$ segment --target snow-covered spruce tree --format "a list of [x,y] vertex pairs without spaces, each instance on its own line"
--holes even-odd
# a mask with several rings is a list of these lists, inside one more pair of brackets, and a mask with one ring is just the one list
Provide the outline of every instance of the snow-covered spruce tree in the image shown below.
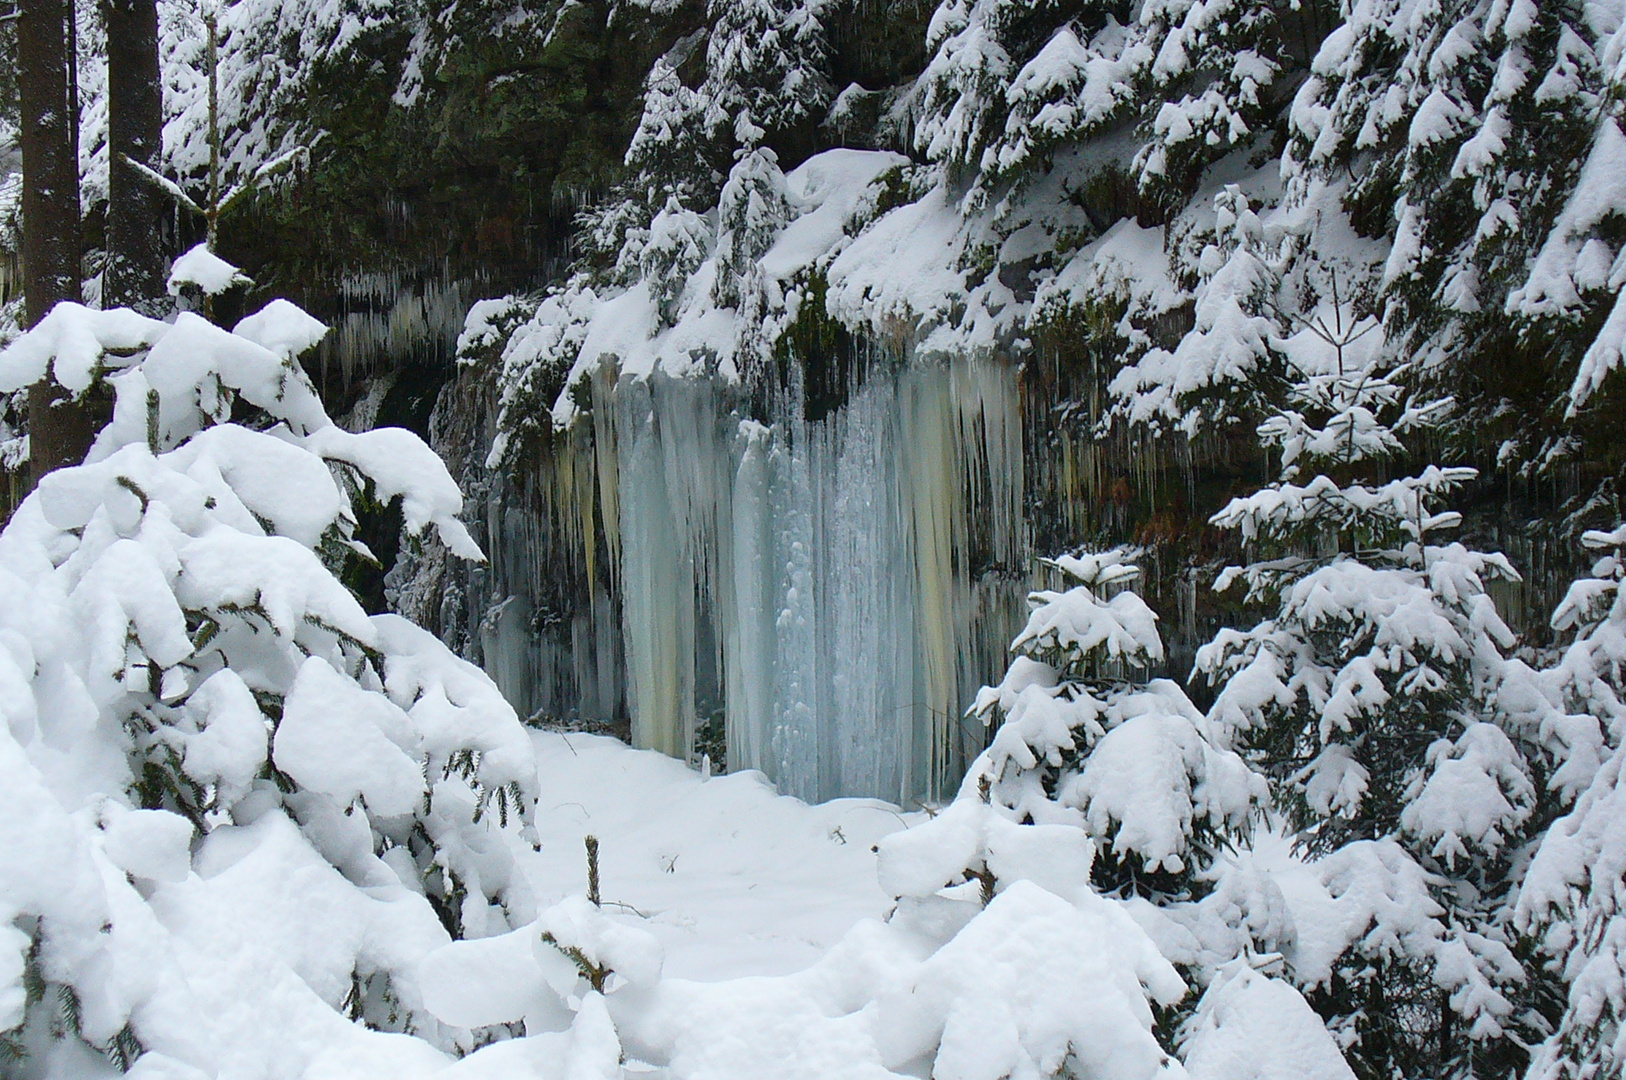
[[1542,3],[1439,0],[1424,4],[1361,0],[1323,45],[1294,104],[1282,169],[1295,193],[1320,180],[1348,185],[1344,203],[1358,232],[1393,238],[1383,277],[1387,336],[1396,353],[1419,363],[1419,371],[1453,387],[1467,431],[1482,444],[1499,445],[1503,465],[1540,468],[1575,451],[1577,430],[1558,425],[1575,366],[1596,340],[1603,343],[1594,360],[1611,354],[1598,332],[1618,286],[1608,287],[1615,251],[1605,222],[1621,191],[1617,88],[1607,79],[1612,24],[1579,2]]
[[[615,284],[631,285],[645,265],[645,247],[656,242],[654,220],[677,202],[685,213],[703,217],[716,206],[730,176],[739,181],[742,193],[771,191],[778,163],[769,146],[822,117],[831,97],[828,48],[824,23],[827,0],[709,0],[705,33],[704,78],[697,87],[686,86],[679,74],[700,46],[696,36],[685,37],[654,64],[646,80],[642,116],[624,159],[630,174],[607,201],[581,218],[590,261]],[[720,223],[722,233],[732,232],[740,221]],[[673,220],[668,212],[666,240]]]
[[1556,316],[1564,321],[1592,325],[1587,312],[1608,309],[1608,315],[1586,346],[1570,387],[1566,412],[1572,422],[1604,385],[1606,376],[1621,365],[1626,345],[1626,259],[1617,237],[1622,205],[1626,203],[1626,27],[1620,27],[1594,49],[1604,72],[1602,86],[1594,90],[1584,84],[1573,92],[1591,107],[1594,123],[1581,171],[1531,264],[1528,279],[1508,298],[1508,309],[1526,317]]
[[739,147],[750,150],[770,136],[822,118],[833,93],[828,73],[829,52],[823,20],[833,0],[709,0],[706,78],[700,89],[706,126],[713,138],[732,138]]
[[987,783],[986,799],[1019,823],[1082,825],[1097,843],[1091,881],[1101,891],[1166,899],[1191,897],[1203,890],[1202,874],[1228,839],[1247,833],[1266,785],[1212,730],[1175,682],[1144,676],[1164,655],[1154,613],[1129,586],[1140,574],[1122,548],[1103,553],[1060,557],[1049,564],[1071,581],[1067,590],[1032,593],[1028,624],[1011,645],[1016,656],[1001,684],[980,691],[971,711],[987,724],[1002,721],[988,749],[972,767],[967,792]]
[[1172,209],[1184,205],[1207,165],[1269,131],[1268,121],[1277,109],[1270,92],[1281,71],[1279,29],[1274,6],[1254,0],[1152,0],[1141,9],[1139,24],[1148,48],[1156,54],[1142,80],[1150,96],[1138,133],[1143,144],[1134,162],[1139,186],[1156,204]]
[[1281,401],[1286,387],[1286,365],[1278,335],[1284,328],[1273,313],[1282,273],[1261,222],[1245,195],[1233,184],[1216,193],[1214,242],[1204,246],[1197,265],[1201,276],[1195,298],[1195,325],[1173,350],[1154,348],[1118,372],[1110,383],[1114,415],[1140,427],[1179,430],[1189,438],[1207,430],[1258,421]]
[[[1528,1075],[1533,1080],[1620,1076],[1626,1069],[1626,996],[1626,821],[1626,750],[1621,749],[1626,727],[1626,591],[1626,527],[1584,534],[1584,544],[1600,553],[1590,576],[1575,581],[1552,618],[1555,629],[1575,634],[1559,663],[1547,671],[1564,706],[1584,722],[1579,730],[1593,738],[1572,738],[1565,767],[1573,782],[1590,767],[1593,775],[1571,811],[1548,828],[1520,888],[1516,913],[1521,929],[1540,936],[1540,945],[1569,987],[1566,1007],[1557,1029],[1536,1053]],[[1609,755],[1599,767],[1599,752]]]
[[418,8],[376,0],[353,0],[331,4],[291,4],[276,0],[250,0],[221,6],[171,5],[161,13],[160,30],[168,114],[166,141],[172,144],[168,162],[182,180],[206,180],[209,157],[209,123],[207,34],[199,14],[213,9],[218,19],[218,101],[223,189],[249,182],[267,164],[283,159],[315,141],[317,121],[308,108],[324,76],[354,56],[370,37],[410,29]]
[[[935,11],[928,30],[927,48],[932,57],[916,84],[914,144],[929,160],[946,166],[951,176],[973,180],[983,171],[997,172],[998,151],[989,152],[1006,128],[1007,90],[1013,77],[1077,11],[1077,3],[1058,2],[1026,4],[1011,0],[945,0]],[[1078,64],[1046,63],[1046,69],[1054,68],[1051,82],[1077,77]]]
[[440,461],[414,434],[394,428],[354,434],[333,426],[296,360],[326,329],[286,301],[276,301],[228,332],[185,312],[171,325],[124,310],[96,311],[66,303],[0,353],[0,385],[8,391],[47,377],[75,396],[104,381],[116,395],[115,411],[83,465],[56,470],[15,510],[0,539],[0,857],[8,868],[0,883],[0,1026],[15,1049],[41,1054],[67,1032],[126,1063],[152,1039],[177,1047],[173,1017],[193,1007],[158,958],[163,934],[144,900],[160,882],[186,882],[193,856],[217,830],[233,825],[241,854],[264,844],[337,869],[309,879],[336,918],[352,904],[391,910],[395,945],[363,949],[343,983],[317,980],[330,1005],[379,1026],[444,1038],[417,998],[414,951],[456,933],[504,930],[508,914],[535,908],[498,825],[529,818],[535,772],[528,738],[490,680],[398,616],[368,616],[335,574],[347,558],[370,557],[354,535],[353,499],[398,500],[409,532],[431,528],[460,557],[482,557],[457,517],[462,499]]
[[1182,207],[1205,167],[1267,129],[1279,105],[1269,93],[1281,69],[1280,29],[1272,6],[1249,0],[1175,0],[1129,8],[1093,0],[1033,4],[996,0],[946,0],[934,14],[927,45],[932,58],[917,85],[915,144],[930,159],[947,167],[953,180],[969,183],[974,204],[1005,181],[1019,183],[1047,168],[1058,148],[1090,139],[1133,121],[1138,145],[1128,166],[1144,196],[1166,213]]
[[[932,58],[916,83],[913,106],[914,148],[945,169],[950,181],[966,189],[966,209],[980,209],[997,190],[1022,185],[1047,171],[1059,151],[1143,118],[1149,135],[1162,100],[1151,73],[1170,18],[1179,21],[1180,11],[1148,4],[1135,19],[1121,6],[1094,0],[1053,0],[1040,4],[1013,0],[943,0],[931,20],[926,47]],[[1177,42],[1168,55],[1167,81],[1184,75],[1186,85],[1199,78],[1181,58]],[[1172,142],[1208,133],[1183,128],[1161,132]],[[1197,49],[1201,12],[1186,43]]]
[[[1283,480],[1226,506],[1212,521],[1239,534],[1255,560],[1222,575],[1218,588],[1243,581],[1250,601],[1274,613],[1251,630],[1226,630],[1198,653],[1197,670],[1220,691],[1210,714],[1274,774],[1279,800],[1309,853],[1340,861],[1383,844],[1382,876],[1432,885],[1432,910],[1389,911],[1399,922],[1385,929],[1383,908],[1372,908],[1373,925],[1314,990],[1313,1001],[1357,1049],[1357,1068],[1366,1075],[1503,1074],[1518,1061],[1513,995],[1527,980],[1508,944],[1509,872],[1539,798],[1518,725],[1500,726],[1495,701],[1512,637],[1485,591],[1486,579],[1516,577],[1506,558],[1434,539],[1460,519],[1437,505],[1474,470],[1430,466],[1418,475],[1377,482],[1383,463],[1401,452],[1400,434],[1436,422],[1449,401],[1416,401],[1401,388],[1397,372],[1371,368],[1307,373],[1295,388],[1294,405],[1260,427],[1262,437],[1283,451]],[[1371,888],[1360,857],[1340,889]]]
[[1591,575],[1574,582],[1554,614],[1551,624],[1557,632],[1573,635],[1573,641],[1550,673],[1567,711],[1592,716],[1604,726],[1602,734],[1613,747],[1626,742],[1626,590],[1621,587],[1626,577],[1626,525],[1608,532],[1592,531],[1583,534],[1583,545],[1598,553]]
[[722,190],[718,207],[717,272],[713,289],[714,300],[720,305],[738,308],[751,289],[757,261],[772,245],[789,214],[785,179],[773,151],[763,146],[741,152]]
[[646,79],[642,115],[623,159],[630,175],[603,204],[582,214],[579,224],[590,266],[612,283],[628,286],[638,278],[652,218],[675,199],[681,205],[705,205],[714,197],[716,164],[704,131],[702,98],[679,78],[678,70],[695,46],[687,38],[655,62]]
[[[1140,574],[1124,549],[1056,558],[1050,565],[1072,582],[1067,590],[1035,592],[1029,622],[1012,646],[1016,655],[1002,684],[981,690],[972,713],[1003,720],[989,747],[974,763],[957,799],[924,824],[884,838],[879,846],[881,886],[899,898],[890,922],[918,935],[971,934],[1015,895],[1066,911],[1046,893],[1073,901],[1081,926],[1132,914],[1137,925],[1125,946],[1149,932],[1188,980],[1208,990],[1200,997],[1155,992],[1157,1031],[1166,1044],[1179,1043],[1193,1077],[1299,1076],[1341,1080],[1352,1075],[1324,1024],[1292,985],[1254,969],[1279,966],[1294,931],[1275,883],[1220,854],[1229,841],[1248,833],[1268,791],[1264,779],[1223,743],[1174,682],[1144,678],[1145,668],[1163,658],[1155,615],[1129,586]],[[1009,1075],[1097,1075],[1084,1072],[1013,1072]],[[1268,1028],[1274,1041],[1266,1052],[1256,1040]],[[1074,1049],[1083,1061],[1091,1043],[1081,1040]]]
[[[927,114],[934,138],[954,130],[943,108],[957,79],[965,90],[952,106],[967,109],[974,124],[992,131],[988,147],[975,162],[986,177],[1019,181],[1044,167],[1059,147],[1088,139],[1134,113],[1136,98],[1135,74],[1145,68],[1153,53],[1130,28],[1118,23],[1109,5],[1091,4],[1078,9],[1074,18],[1055,29],[1028,60],[1019,66],[1003,91],[1003,102],[980,87],[993,72],[977,77],[988,60],[951,40],[944,42],[921,84],[934,111]],[[934,27],[955,25],[944,13],[955,9],[945,4]],[[954,140],[924,146],[929,151],[954,149]],[[977,112],[1004,109],[1002,121],[997,113],[978,120]],[[960,70],[959,65],[974,60],[981,64]]]
[[1626,1005],[1621,992],[1626,979],[1626,816],[1626,750],[1616,750],[1569,814],[1556,821],[1545,835],[1520,889],[1517,913],[1523,928],[1542,935],[1542,946],[1553,958],[1569,988],[1565,1009],[1556,1031],[1536,1050],[1527,1073],[1528,1080],[1574,1080],[1620,1076],[1626,1069]]
[[674,194],[651,222],[640,255],[641,276],[663,324],[670,325],[676,322],[684,291],[690,277],[706,258],[711,230],[702,216],[684,207]]

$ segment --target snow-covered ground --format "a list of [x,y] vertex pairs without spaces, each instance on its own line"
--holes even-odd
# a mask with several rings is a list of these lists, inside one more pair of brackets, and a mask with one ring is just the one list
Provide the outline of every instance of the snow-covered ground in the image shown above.
[[[814,964],[863,919],[884,917],[892,902],[877,886],[875,842],[913,818],[878,800],[840,800],[815,807],[778,794],[755,772],[707,778],[681,762],[595,735],[536,732],[540,798],[536,818],[538,849],[530,852],[512,829],[506,833],[541,909],[586,891],[585,835],[599,837],[604,910],[614,923],[648,929],[665,951],[664,977],[703,982],[790,974]],[[273,813],[246,827],[221,827],[207,840],[191,874],[177,873],[152,887],[148,901],[162,929],[133,908],[127,914],[151,943],[149,981],[167,985],[157,996],[163,1011],[200,1006],[190,1027],[201,1045],[156,1048],[136,1062],[137,1075],[174,1080],[202,1076],[174,1055],[215,1060],[226,1075],[249,1077],[431,1075],[453,1063],[422,1042],[367,1031],[344,1020],[328,1003],[343,995],[351,955],[388,953],[396,962],[435,950],[437,927],[422,924],[427,911],[392,889],[372,889],[364,899],[318,859],[281,814]],[[53,1076],[117,1075],[97,1054],[70,1041],[28,1064]],[[506,959],[527,963],[532,933],[521,930],[497,949]],[[500,976],[481,989],[501,996],[517,990]],[[444,1001],[449,993],[425,980],[426,996]],[[478,1060],[513,1067],[506,1055],[487,1053]],[[564,1062],[561,1046],[533,1050]]]
[[541,907],[586,890],[584,836],[600,838],[602,894],[607,907],[641,921],[665,946],[667,975],[706,982],[749,975],[783,975],[809,966],[845,935],[860,918],[881,918],[892,905],[877,883],[874,843],[918,817],[876,800],[844,799],[814,806],[778,794],[755,772],[705,778],[684,764],[654,752],[633,750],[612,739],[582,734],[538,733],[535,737],[541,792],[535,820],[542,849],[519,860]]

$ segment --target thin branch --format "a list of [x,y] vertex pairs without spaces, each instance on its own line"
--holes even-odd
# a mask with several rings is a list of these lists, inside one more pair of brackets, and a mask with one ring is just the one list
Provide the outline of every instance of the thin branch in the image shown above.
[[308,158],[308,148],[302,145],[283,153],[260,166],[249,179],[231,188],[222,198],[216,213],[223,214],[233,206],[238,200],[277,175],[298,166]]
[[130,157],[126,154],[120,153],[120,161],[133,169],[142,177],[178,202],[184,208],[200,216],[207,216],[207,211],[195,201],[176,183],[150,167]]

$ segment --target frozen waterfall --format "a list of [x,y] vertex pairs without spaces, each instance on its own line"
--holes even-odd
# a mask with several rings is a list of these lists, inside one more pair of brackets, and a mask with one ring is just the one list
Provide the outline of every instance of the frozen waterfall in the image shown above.
[[976,686],[997,673],[1024,613],[1026,547],[1022,513],[1022,450],[1015,371],[1003,364],[960,360],[943,365],[873,365],[844,405],[818,420],[807,420],[798,364],[765,423],[743,418],[728,400],[737,390],[709,380],[665,377],[623,378],[594,409],[614,414],[627,696],[634,743],[680,756],[691,754],[697,717],[724,712],[729,767],[761,769],[785,791],[808,799],[868,794],[901,801],[941,797],[981,746],[981,729],[967,727],[961,715]]
[[[428,562],[409,572],[412,613],[481,662],[521,713],[594,725],[628,722],[633,743],[690,759],[725,750],[729,770],[760,769],[788,793],[811,800],[873,795],[904,803],[946,797],[986,738],[984,728],[962,715],[978,687],[1004,671],[1007,647],[1025,618],[1032,563],[1024,507],[1024,439],[1017,370],[1001,360],[901,361],[870,355],[853,359],[838,405],[803,385],[805,364],[784,364],[782,380],[751,392],[729,379],[619,374],[608,364],[590,378],[591,409],[518,473],[486,472],[470,491],[486,510],[479,528],[492,563],[467,571]],[[477,393],[437,410],[438,448],[466,461],[489,442]]]

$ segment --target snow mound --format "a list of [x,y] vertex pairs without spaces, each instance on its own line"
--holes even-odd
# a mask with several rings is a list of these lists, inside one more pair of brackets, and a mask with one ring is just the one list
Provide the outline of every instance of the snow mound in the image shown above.
[[1354,1075],[1325,1026],[1298,991],[1288,983],[1243,966],[1234,965],[1210,983],[1184,1033],[1182,1050],[1191,1080],[1353,1080]]
[[179,295],[183,286],[194,286],[207,296],[220,295],[235,287],[254,284],[239,268],[222,259],[209,250],[206,243],[199,243],[174,261],[167,285],[171,295]]

